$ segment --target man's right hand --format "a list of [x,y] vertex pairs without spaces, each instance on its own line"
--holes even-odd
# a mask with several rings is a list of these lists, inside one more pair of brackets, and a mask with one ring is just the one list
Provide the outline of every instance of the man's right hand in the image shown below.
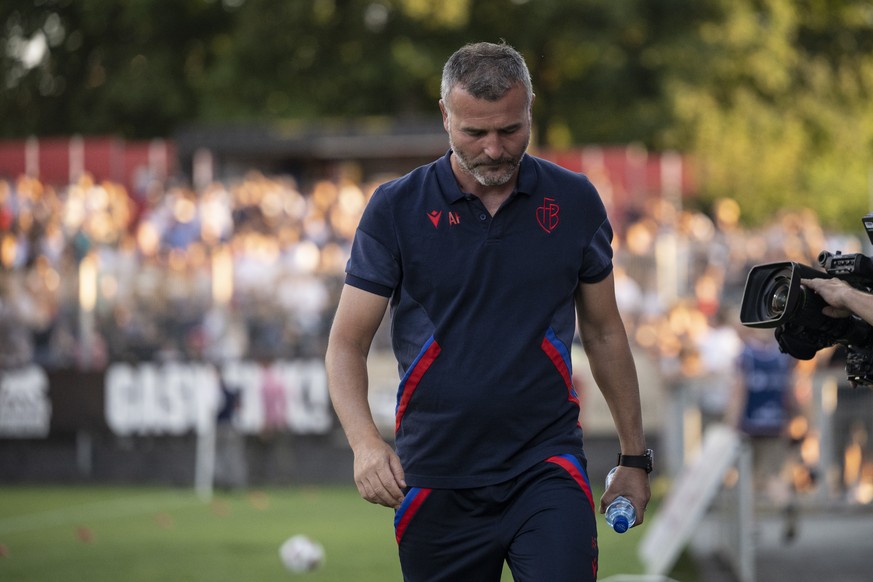
[[398,508],[404,500],[403,490],[406,486],[403,469],[399,458],[390,446],[381,439],[355,448],[354,471],[355,482],[362,498],[372,503],[393,508]]

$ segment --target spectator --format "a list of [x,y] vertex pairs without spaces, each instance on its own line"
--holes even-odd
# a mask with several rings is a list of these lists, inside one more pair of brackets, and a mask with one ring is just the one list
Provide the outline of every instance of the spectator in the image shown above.
[[794,392],[796,360],[780,351],[777,343],[773,341],[771,329],[744,328],[743,333],[744,346],[738,361],[734,398],[728,410],[727,422],[737,428],[751,439],[753,460],[753,485],[760,503],[770,503],[783,510],[786,515],[784,535],[786,540],[794,539],[796,525],[796,508],[792,494],[793,484],[787,468],[792,444],[788,431],[789,423],[798,409]]

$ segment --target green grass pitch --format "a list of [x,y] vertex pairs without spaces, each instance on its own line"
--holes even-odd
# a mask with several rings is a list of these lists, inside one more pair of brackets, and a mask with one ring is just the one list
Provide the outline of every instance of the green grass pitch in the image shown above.
[[[236,493],[216,493],[210,502],[201,500],[192,490],[165,487],[78,486],[0,486],[0,578],[3,582],[60,580],[150,582],[155,580],[233,582],[256,580],[263,582],[297,580],[304,582],[383,582],[401,579],[390,510],[365,503],[351,487],[302,487],[272,488]],[[623,535],[613,534],[599,516],[601,580],[611,575],[643,572],[635,553],[644,525]],[[281,542],[295,534],[306,534],[326,547],[326,563],[317,571],[297,575],[285,570],[277,555]],[[502,580],[512,580],[506,569]]]

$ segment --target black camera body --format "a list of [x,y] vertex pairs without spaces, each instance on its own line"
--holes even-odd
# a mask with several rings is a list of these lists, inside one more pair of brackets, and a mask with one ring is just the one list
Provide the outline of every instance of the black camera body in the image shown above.
[[[870,292],[873,288],[873,258],[859,253],[845,254],[822,251],[818,258],[821,270],[794,262],[779,262],[755,266],[749,273],[743,295],[740,313],[741,324],[755,328],[775,328],[775,335],[781,351],[798,359],[809,360],[821,349],[838,344],[847,347],[846,368],[848,379],[854,384],[873,385],[873,326],[856,316],[833,318],[821,313],[826,304],[820,296],[800,283],[800,279],[825,278],[838,278],[863,291]],[[873,242],[873,214],[868,214],[861,219],[869,239]]]

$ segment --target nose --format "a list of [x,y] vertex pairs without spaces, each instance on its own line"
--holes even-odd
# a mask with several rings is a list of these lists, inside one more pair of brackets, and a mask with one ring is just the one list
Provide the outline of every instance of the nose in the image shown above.
[[483,139],[483,153],[491,159],[496,160],[501,158],[503,150],[502,140],[500,136],[497,132],[490,132]]

